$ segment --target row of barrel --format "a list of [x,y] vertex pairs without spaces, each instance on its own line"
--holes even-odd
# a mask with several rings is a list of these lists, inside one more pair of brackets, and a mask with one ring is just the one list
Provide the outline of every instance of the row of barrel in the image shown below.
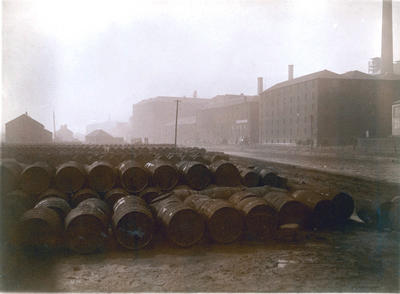
[[[218,243],[231,243],[243,236],[262,241],[274,239],[297,239],[305,230],[315,228],[324,228],[345,222],[353,212],[355,204],[351,196],[347,193],[321,188],[291,184],[288,191],[268,186],[252,187],[212,187],[199,192],[186,186],[180,186],[168,193],[153,191],[151,197],[143,197],[132,195],[122,189],[112,189],[103,200],[95,192],[80,199],[72,205],[68,195],[56,190],[50,190],[40,196],[37,202],[32,205],[32,197],[21,191],[14,191],[7,194],[2,205],[3,231],[10,242],[30,247],[46,249],[65,247],[79,253],[90,253],[106,248],[113,236],[121,246],[130,249],[139,249],[145,247],[160,229],[173,244],[183,247],[188,247],[197,243],[205,236]],[[380,212],[388,219],[399,219],[396,211],[381,208]],[[356,209],[361,218],[363,210]],[[397,198],[397,212],[399,207]]]
[[214,183],[219,186],[236,186],[243,185],[249,187],[264,185],[269,185],[277,187],[285,187],[287,180],[269,169],[263,168],[238,166],[227,160],[221,159],[214,156],[213,161],[208,165],[199,161],[180,161],[175,163],[169,160],[157,159],[144,163],[134,160],[127,160],[115,166],[106,161],[96,161],[89,165],[85,165],[75,161],[65,162],[55,168],[44,162],[38,162],[27,165],[22,164],[14,159],[3,159],[0,163],[2,182],[2,191],[6,192],[19,188],[28,194],[39,195],[51,187],[66,193],[73,194],[84,188],[89,188],[103,195],[115,187],[121,187],[133,194],[138,194],[150,186],[156,187],[162,191],[169,191],[179,184],[186,184],[196,190],[202,190]]

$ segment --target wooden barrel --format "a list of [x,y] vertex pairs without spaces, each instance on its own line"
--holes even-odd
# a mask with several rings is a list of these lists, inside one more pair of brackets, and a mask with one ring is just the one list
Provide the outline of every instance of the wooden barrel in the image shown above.
[[108,204],[104,201],[98,198],[89,198],[80,202],[78,206],[80,207],[84,206],[88,206],[93,208],[100,209],[106,216],[110,218],[112,213],[111,209]]
[[105,193],[111,190],[114,186],[116,182],[116,173],[113,167],[110,163],[103,161],[96,161],[87,167],[88,175],[88,182],[90,187],[97,192],[101,193]]
[[180,156],[176,153],[169,153],[167,156],[168,161],[173,162],[171,163],[176,164],[181,161],[181,156]]
[[66,216],[70,211],[71,209],[70,205],[64,199],[57,197],[48,197],[38,202],[35,206],[35,208],[42,207],[46,207],[54,210],[59,216],[62,222],[63,222]]
[[80,190],[77,192],[71,195],[71,199],[70,202],[72,207],[74,207],[78,206],[79,203],[87,199],[92,198],[100,198],[100,197],[94,190],[87,188]]
[[142,164],[133,160],[129,160],[121,163],[118,168],[120,180],[120,182],[123,188],[132,193],[138,193],[142,191],[146,188],[149,183],[149,174]]
[[318,228],[322,228],[332,224],[334,220],[334,209],[332,201],[324,198],[321,194],[308,190],[297,190],[292,193],[291,197],[300,202],[308,206],[312,211],[311,222],[311,226]]
[[24,213],[20,219],[18,226],[18,238],[21,245],[25,247],[30,247],[41,250],[49,250],[54,249],[61,245],[63,227],[62,224],[61,219],[57,213],[52,209],[45,207],[39,207],[28,210]]
[[242,185],[246,186],[247,187],[254,187],[258,186],[260,182],[260,178],[258,173],[251,169],[241,167],[237,168],[239,169],[241,180]]
[[267,203],[266,200],[246,191],[242,191],[236,193],[231,196],[229,200],[234,206],[237,210],[241,211],[242,215],[244,216],[246,233],[247,232],[251,238],[262,240],[266,240],[274,238],[276,233],[278,222],[278,218],[276,210]]
[[121,188],[114,188],[105,194],[104,199],[109,206],[112,207],[114,206],[115,202],[116,202],[121,198],[125,197],[126,196],[130,194],[125,190]]
[[129,195],[118,200],[115,204],[113,209],[114,211],[112,219],[113,230],[117,240],[123,247],[130,249],[139,249],[144,247],[151,241],[154,230],[154,221],[150,210],[145,202],[137,196]]
[[264,195],[264,199],[278,212],[278,226],[289,224],[298,224],[301,228],[305,228],[309,225],[311,216],[311,209],[304,204],[298,201],[293,199],[288,192],[271,191]]
[[16,189],[18,187],[22,170],[22,166],[14,159],[2,159],[0,162],[0,175],[1,193],[4,194]]
[[70,199],[70,198],[67,194],[55,189],[50,188],[45,191],[38,196],[38,201],[40,201],[46,198],[53,197],[61,198],[65,200],[65,201],[69,203]]
[[235,209],[231,203],[221,199],[213,199],[205,195],[194,194],[185,199],[184,203],[194,209],[204,217],[206,221],[208,233],[213,240],[220,243],[228,243],[233,242],[241,236],[243,229],[243,218],[239,211]]
[[228,200],[233,194],[242,190],[244,189],[241,187],[211,187],[201,191],[201,194],[209,196],[210,198],[217,199],[221,199]]
[[82,205],[72,209],[65,219],[65,236],[67,247],[78,253],[84,254],[96,252],[105,248],[108,237],[108,231],[109,219],[105,213],[100,209],[86,205]]
[[142,191],[139,195],[145,202],[149,204],[150,203],[156,198],[159,196],[160,196],[160,191],[158,188],[154,187],[148,187]]
[[159,187],[161,191],[168,191],[173,189],[177,184],[179,179],[178,172],[175,166],[169,162],[158,160],[153,160],[153,161],[146,163],[145,167],[150,173],[152,177],[152,181],[155,186]]
[[199,241],[203,237],[205,226],[203,218],[194,210],[186,205],[176,197],[171,194],[169,195],[162,195],[157,198],[150,204],[158,221],[162,226],[169,240],[175,244],[182,247],[188,247],[193,245]]
[[355,204],[356,212],[358,216],[366,225],[371,226],[377,226],[379,222],[379,213],[378,215],[379,204],[377,201],[373,201],[368,199],[356,199]]
[[36,163],[29,165],[25,167],[21,174],[20,185],[21,189],[28,194],[32,194],[36,195],[41,193],[48,189],[50,185],[53,175],[53,170],[46,163],[42,162],[36,162]]
[[193,161],[181,161],[177,166],[184,179],[184,182],[192,188],[196,190],[201,190],[207,187],[211,183],[212,177],[211,173],[207,166],[199,162]]
[[355,205],[352,196],[348,193],[338,190],[322,190],[321,193],[324,198],[332,201],[333,205],[334,212],[334,218],[336,223],[342,223],[348,219],[353,213]]
[[241,180],[239,172],[236,166],[233,164],[229,162],[224,160],[214,162],[210,165],[210,169],[213,175],[214,181],[216,185],[220,186],[224,186],[231,187],[238,186],[241,184]]
[[57,168],[55,175],[55,184],[58,189],[66,193],[73,193],[81,189],[84,185],[86,181],[87,174],[85,169],[83,165],[77,162],[73,161],[69,161],[62,164]]
[[279,188],[286,188],[287,183],[287,179],[280,176],[276,174],[276,172],[270,169],[266,168],[258,168],[258,167],[254,169],[259,174],[261,185],[266,185]]

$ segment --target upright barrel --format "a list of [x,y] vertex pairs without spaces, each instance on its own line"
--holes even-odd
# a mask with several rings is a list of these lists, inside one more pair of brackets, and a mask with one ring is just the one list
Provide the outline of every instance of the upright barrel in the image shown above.
[[63,228],[61,219],[57,213],[53,209],[45,207],[36,207],[25,212],[19,221],[18,232],[19,240],[22,246],[27,247],[32,247],[41,250],[51,250],[56,248],[61,245]]
[[179,179],[178,172],[175,166],[168,162],[160,160],[153,160],[153,161],[146,163],[145,167],[150,173],[152,177],[152,181],[154,185],[158,187],[163,191],[168,191],[173,189],[177,184]]
[[104,161],[96,161],[87,167],[88,175],[88,182],[90,187],[94,190],[99,193],[105,193],[111,190],[114,186],[116,182],[116,173],[113,166],[109,163]]
[[251,238],[262,240],[266,240],[271,239],[275,236],[277,228],[278,222],[278,218],[276,210],[272,206],[268,204],[266,200],[246,191],[242,191],[236,193],[231,196],[229,200],[234,206],[238,210],[242,213],[245,221],[245,225],[246,231]]
[[29,165],[25,167],[21,174],[20,186],[23,191],[27,193],[36,195],[41,193],[48,189],[50,185],[54,172],[52,168],[43,162],[36,162],[36,163]]
[[120,180],[120,182],[123,188],[132,193],[138,193],[145,189],[148,185],[149,181],[149,174],[146,170],[141,163],[133,160],[128,160],[121,163],[118,168]]
[[169,240],[170,240],[177,245],[183,247],[189,247],[195,244],[203,237],[205,226],[203,218],[194,210],[185,204],[176,197],[172,195],[162,195],[152,201],[151,208],[153,209],[158,221],[162,226]]
[[342,223],[348,219],[353,213],[355,206],[352,196],[348,193],[338,190],[325,190],[321,192],[322,196],[327,199],[332,201],[334,213],[335,222]]
[[74,161],[70,161],[62,164],[57,168],[55,175],[55,184],[58,189],[66,193],[73,193],[81,189],[84,185],[86,181],[87,174],[85,169],[83,165],[78,162]]
[[144,247],[152,240],[154,228],[154,223],[152,215],[146,203],[140,197],[129,195],[118,200],[115,204],[113,209],[114,213],[112,218],[113,230],[117,240],[123,247],[130,249],[139,249]]
[[311,209],[304,204],[292,198],[289,193],[285,192],[272,191],[265,194],[264,198],[278,213],[278,226],[289,224],[298,224],[301,228],[305,228],[309,224],[311,216]]
[[221,199],[213,199],[203,195],[195,194],[186,198],[184,203],[198,212],[205,218],[208,232],[213,240],[220,243],[228,243],[233,242],[241,236],[243,229],[243,219],[241,214],[233,206],[233,205],[226,201]]
[[107,215],[100,209],[85,205],[72,209],[65,219],[65,235],[67,246],[72,250],[78,253],[85,254],[92,253],[105,248],[108,237],[108,231],[109,219]]
[[191,187],[192,189],[199,190],[205,189],[211,183],[212,177],[211,173],[207,166],[199,162],[193,161],[181,161],[177,166],[184,179],[185,183]]
[[236,166],[230,162],[223,160],[213,162],[210,166],[210,170],[212,171],[215,184],[219,186],[226,186],[231,187],[238,186],[241,184],[241,180],[239,172]]

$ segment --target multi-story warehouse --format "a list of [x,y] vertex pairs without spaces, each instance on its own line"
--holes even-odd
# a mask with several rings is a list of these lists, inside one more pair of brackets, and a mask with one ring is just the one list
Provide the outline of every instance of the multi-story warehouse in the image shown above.
[[211,102],[198,112],[197,117],[197,128],[199,137],[202,143],[217,144],[225,143],[232,144],[243,142],[258,143],[258,96],[246,96],[242,94],[240,95],[219,95],[211,99]]
[[37,144],[50,143],[53,141],[52,137],[52,133],[44,128],[44,125],[33,119],[26,113],[10,121],[5,124],[5,138],[7,143],[30,144]]
[[179,118],[191,117],[195,116],[197,111],[210,101],[209,99],[197,98],[176,97],[158,96],[158,97],[147,99],[133,105],[132,115],[130,120],[132,128],[132,137],[145,138],[146,136],[149,140],[149,143],[165,143],[165,139],[164,129],[165,125],[175,120],[176,112],[176,100],[179,100]]
[[400,96],[400,77],[393,75],[373,76],[356,71],[340,74],[325,70],[294,79],[290,78],[286,81],[275,85],[262,93],[260,99],[260,143],[277,143],[327,145],[338,145],[353,144],[358,137],[386,137],[391,135],[391,107],[394,100]]

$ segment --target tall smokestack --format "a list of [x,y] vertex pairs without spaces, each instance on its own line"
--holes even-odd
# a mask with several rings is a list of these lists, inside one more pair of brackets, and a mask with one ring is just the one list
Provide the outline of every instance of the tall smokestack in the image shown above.
[[392,23],[392,0],[383,0],[382,11],[382,33],[381,56],[381,74],[388,73],[393,73],[393,46]]
[[294,69],[293,71],[294,66],[291,64],[292,65],[288,65],[288,80],[293,80],[293,73]]
[[263,91],[263,79],[262,77],[258,77],[257,79],[258,83],[258,88],[257,92],[259,96]]

